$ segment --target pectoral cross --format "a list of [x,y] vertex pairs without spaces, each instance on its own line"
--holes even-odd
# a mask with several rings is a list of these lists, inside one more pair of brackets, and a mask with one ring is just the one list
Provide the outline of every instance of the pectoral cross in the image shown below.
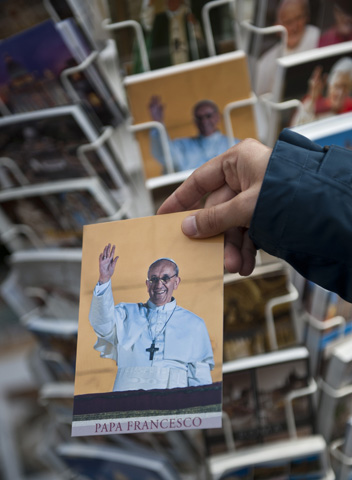
[[155,342],[152,342],[150,347],[145,350],[150,353],[149,358],[149,360],[153,360],[154,354],[155,352],[159,350],[159,348],[155,347]]

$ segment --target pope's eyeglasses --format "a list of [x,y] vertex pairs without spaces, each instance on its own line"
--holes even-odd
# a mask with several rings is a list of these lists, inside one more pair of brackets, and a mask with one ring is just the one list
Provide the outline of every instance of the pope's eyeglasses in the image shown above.
[[177,274],[171,275],[173,276],[164,275],[161,277],[153,276],[149,279],[147,279],[148,283],[153,284],[151,285],[156,285],[161,281],[164,285],[168,284],[171,279],[172,278],[176,276],[177,276]]
[[216,113],[216,111],[214,111],[212,112],[206,113],[202,115],[199,114],[195,115],[195,120],[197,121],[201,121],[205,119],[209,119],[213,117]]

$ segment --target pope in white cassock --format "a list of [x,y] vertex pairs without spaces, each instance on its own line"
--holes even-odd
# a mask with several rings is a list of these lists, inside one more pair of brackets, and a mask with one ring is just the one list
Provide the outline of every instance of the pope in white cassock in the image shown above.
[[90,322],[98,338],[94,348],[101,352],[101,357],[114,359],[118,366],[113,391],[162,389],[204,385],[212,383],[211,371],[214,367],[213,351],[205,323],[202,319],[193,313],[177,305],[173,293],[180,283],[179,271],[175,262],[167,258],[160,258],[150,265],[146,282],[149,299],[146,303],[120,303],[115,305],[111,285],[111,280],[118,258],[115,254],[115,247],[108,244],[99,257],[99,280],[94,290],[89,317]]

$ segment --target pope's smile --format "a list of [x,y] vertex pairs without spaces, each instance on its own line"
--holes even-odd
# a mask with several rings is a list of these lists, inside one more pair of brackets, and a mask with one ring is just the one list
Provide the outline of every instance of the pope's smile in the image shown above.
[[147,287],[150,299],[156,306],[161,306],[172,301],[173,296],[173,292],[178,286],[180,279],[178,276],[178,271],[175,271],[175,264],[167,259],[162,259],[162,260],[153,264],[149,270],[146,282]]

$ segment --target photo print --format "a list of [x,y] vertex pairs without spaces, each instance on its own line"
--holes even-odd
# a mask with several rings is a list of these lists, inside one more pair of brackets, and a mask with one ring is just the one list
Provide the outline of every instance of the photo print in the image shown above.
[[84,227],[82,259],[81,287],[72,436],[210,428],[221,426],[223,285],[223,241],[221,236],[195,242],[185,237],[179,226],[186,213],[174,214],[103,223]]

